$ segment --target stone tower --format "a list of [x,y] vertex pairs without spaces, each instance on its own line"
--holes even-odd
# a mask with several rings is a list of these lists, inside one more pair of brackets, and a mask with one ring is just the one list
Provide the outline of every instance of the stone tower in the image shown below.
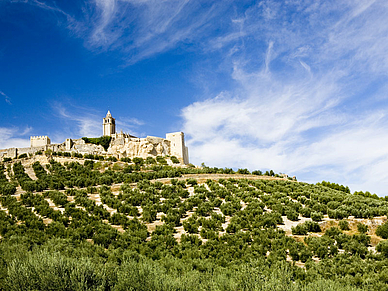
[[182,132],[176,132],[174,133],[167,133],[166,135],[166,139],[170,141],[170,151],[172,156],[176,156],[179,160],[185,164],[189,164],[189,160],[188,149],[185,145],[184,137],[184,133]]
[[108,110],[107,114],[105,118],[103,118],[103,135],[106,136],[110,136],[113,134],[115,134],[115,120],[112,116],[109,110]]

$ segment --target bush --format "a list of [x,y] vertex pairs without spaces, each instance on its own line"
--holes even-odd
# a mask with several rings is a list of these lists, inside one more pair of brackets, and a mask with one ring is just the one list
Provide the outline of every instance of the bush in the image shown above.
[[382,254],[385,258],[388,258],[388,241],[382,241],[376,246],[376,250]]
[[339,220],[339,226],[341,230],[347,230],[351,229],[349,227],[349,222],[345,220],[341,220],[340,222]]
[[110,157],[109,158],[108,156],[107,161],[117,162],[117,158],[112,156]]
[[191,186],[197,185],[198,184],[197,180],[193,178],[188,178],[190,179],[186,179],[186,183]]
[[253,173],[251,174],[255,175],[259,175],[259,176],[263,174],[262,171],[258,170],[255,170],[251,172]]
[[103,147],[105,150],[106,151],[109,147],[111,141],[111,137],[109,136],[102,136],[98,138],[89,138],[85,137],[81,138],[86,142],[84,143],[90,143],[103,146]]
[[20,159],[27,158],[28,157],[27,153],[24,153],[19,156],[17,157]]
[[143,165],[144,163],[144,159],[140,157],[134,157],[132,160],[132,162],[136,165]]
[[286,214],[287,218],[292,221],[297,221],[299,220],[298,217],[299,216],[297,212],[292,208],[288,210],[287,209]]
[[376,235],[377,235],[383,238],[384,239],[388,239],[388,222],[385,223],[377,227],[376,231]]
[[305,223],[299,224],[295,227],[292,227],[292,234],[295,235],[305,235],[309,232],[321,232],[321,229],[318,223],[310,221],[306,221]]
[[16,190],[16,188],[13,184],[9,183],[8,183],[1,185],[0,183],[0,194],[1,194],[5,196],[7,196],[15,194]]
[[150,165],[151,164],[156,164],[157,163],[155,159],[152,157],[147,157],[145,161],[145,163]]
[[105,268],[102,264],[98,266],[89,259],[80,258],[67,258],[59,253],[51,253],[47,251],[43,251],[35,254],[31,254],[26,258],[19,259],[12,262],[8,269],[8,275],[6,281],[7,290],[93,290],[103,288]]
[[307,230],[307,229],[304,224],[300,224],[296,225],[297,226],[291,228],[293,236],[294,235],[306,235],[308,231]]
[[322,220],[323,218],[323,214],[320,212],[312,212],[311,214],[311,218],[313,221],[317,221],[317,222]]
[[120,161],[128,163],[131,163],[131,159],[128,157],[124,157],[120,159]]
[[156,160],[159,164],[166,165],[167,165],[167,162],[164,157],[160,156],[156,156]]
[[179,164],[180,162],[178,158],[174,156],[171,156],[170,159],[174,164]]
[[364,224],[360,223],[358,224],[357,225],[357,229],[359,233],[367,233],[368,229],[368,226]]
[[238,169],[237,172],[239,174],[250,174],[249,170],[245,168],[243,169]]

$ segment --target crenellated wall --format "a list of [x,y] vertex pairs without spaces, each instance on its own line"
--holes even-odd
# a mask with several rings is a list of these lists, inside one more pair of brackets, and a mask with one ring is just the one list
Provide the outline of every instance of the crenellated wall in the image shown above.
[[109,148],[106,151],[102,146],[89,143],[85,143],[84,139],[66,139],[62,144],[51,144],[50,139],[46,136],[31,137],[31,147],[27,148],[13,148],[0,150],[0,158],[15,158],[25,153],[31,156],[39,151],[44,152],[50,151],[53,152],[76,152],[84,155],[88,154],[108,156],[113,156],[119,159],[125,157],[133,158],[134,157],[141,157],[143,158],[161,156],[176,156],[182,164],[189,164],[188,151],[184,141],[184,134],[181,132],[166,134],[166,138],[149,136],[145,138],[138,138],[123,134],[115,134],[112,138]]
[[31,147],[39,147],[49,145],[51,142],[50,138],[47,136],[31,136],[30,139]]

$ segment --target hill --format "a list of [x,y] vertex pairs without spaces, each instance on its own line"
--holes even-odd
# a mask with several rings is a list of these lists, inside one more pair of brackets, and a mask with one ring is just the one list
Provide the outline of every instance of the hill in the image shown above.
[[387,220],[388,200],[361,193],[353,194],[345,187],[325,182],[316,185],[304,183],[269,172],[265,175],[258,171],[253,175],[243,168],[236,172],[230,169],[186,167],[162,158],[144,160],[139,158],[124,161],[53,156],[36,155],[30,158],[11,160],[0,165],[0,236],[0,289],[9,290],[275,290],[388,290],[388,225]]

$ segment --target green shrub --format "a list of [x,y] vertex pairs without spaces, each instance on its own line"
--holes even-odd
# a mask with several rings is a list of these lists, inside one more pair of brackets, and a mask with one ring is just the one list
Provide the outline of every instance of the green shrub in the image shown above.
[[289,220],[293,221],[297,221],[299,220],[298,216],[299,216],[297,212],[292,208],[290,208],[290,209],[286,211],[286,215]]
[[167,165],[167,162],[164,157],[160,156],[156,156],[156,160],[159,164],[166,165]]
[[147,157],[145,161],[146,164],[156,164],[157,163],[155,159],[156,158],[151,157]]
[[108,157],[106,160],[108,161],[117,162],[117,158],[112,156]]
[[88,259],[82,258],[67,258],[58,253],[51,253],[47,251],[43,251],[31,254],[24,258],[13,261],[8,268],[8,272],[5,284],[8,291],[19,290],[94,290],[98,288],[102,288],[106,283],[104,279],[105,269],[103,265],[97,265]]
[[132,162],[136,165],[140,165],[140,166],[144,164],[144,159],[140,157],[134,157],[132,160]]
[[251,174],[255,175],[259,175],[259,176],[263,174],[262,171],[258,170],[255,170],[251,172],[253,173]]
[[378,226],[376,230],[376,235],[377,235],[383,238],[384,239],[388,239],[388,222],[386,222],[383,224]]
[[109,148],[111,140],[111,137],[109,136],[102,136],[98,138],[89,138],[85,137],[81,138],[86,142],[84,143],[90,143],[103,146],[104,149],[107,150]]
[[197,180],[193,178],[188,178],[190,179],[186,179],[186,183],[191,186],[197,185],[198,184]]
[[128,157],[124,157],[120,159],[120,161],[128,163],[131,163],[131,159]]
[[347,230],[351,229],[349,227],[349,222],[345,220],[340,220],[339,222],[339,226],[341,230]]
[[357,225],[357,229],[359,233],[367,233],[368,229],[368,226],[364,224],[360,223],[358,224]]
[[175,156],[171,156],[170,159],[174,164],[179,164],[180,163],[179,159]]
[[246,169],[238,169],[237,172],[239,174],[250,174],[249,170],[245,168]]
[[300,224],[296,225],[297,226],[291,228],[293,236],[294,235],[305,235],[309,232],[308,231],[305,225],[303,224]]
[[323,218],[323,214],[320,212],[312,212],[311,214],[311,218],[313,221],[317,221],[317,222],[322,220]]
[[382,241],[376,246],[376,250],[382,254],[385,258],[388,258],[388,241]]

